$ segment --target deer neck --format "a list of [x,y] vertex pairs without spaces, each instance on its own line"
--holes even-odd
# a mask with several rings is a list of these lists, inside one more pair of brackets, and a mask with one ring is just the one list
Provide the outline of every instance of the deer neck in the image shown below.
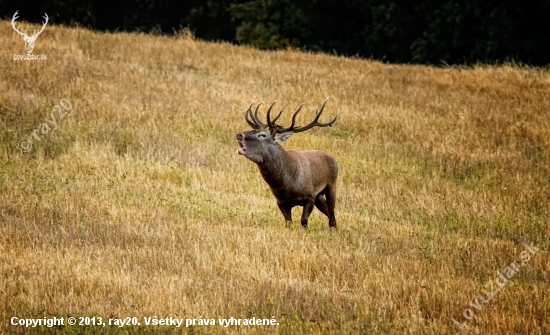
[[257,164],[264,179],[274,191],[277,189],[284,187],[288,184],[292,184],[298,175],[298,165],[294,158],[281,146],[276,142],[265,155],[262,163]]

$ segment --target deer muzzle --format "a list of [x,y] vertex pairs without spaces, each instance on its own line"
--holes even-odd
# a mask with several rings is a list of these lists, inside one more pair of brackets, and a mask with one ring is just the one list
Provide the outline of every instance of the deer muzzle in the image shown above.
[[236,152],[241,155],[245,155],[246,149],[243,143],[245,136],[243,133],[239,133],[236,135],[237,141],[238,139],[238,143],[240,147],[240,149]]

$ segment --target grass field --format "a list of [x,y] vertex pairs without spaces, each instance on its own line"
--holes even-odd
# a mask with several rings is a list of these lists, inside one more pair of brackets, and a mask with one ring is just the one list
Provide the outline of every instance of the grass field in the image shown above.
[[[25,54],[24,43],[7,21],[0,21],[0,284],[0,333],[191,333],[500,334],[550,334],[550,71],[515,65],[440,68],[385,64],[372,61],[290,51],[266,52],[226,44],[141,34],[108,34],[49,25],[37,40],[34,54],[47,54],[45,61],[13,60],[13,54]],[[254,163],[237,154],[236,133],[250,129],[243,116],[250,102],[279,100],[279,106],[288,106],[282,122],[287,126],[292,112],[302,101],[307,103],[298,120],[305,124],[326,96],[330,96],[323,118],[339,117],[334,126],[295,135],[282,145],[286,148],[321,149],[335,158],[340,168],[336,210],[339,229],[329,230],[327,218],[314,209],[307,231],[299,225],[299,209],[294,209],[294,225],[287,227],[272,195]],[[90,326],[26,328],[10,325],[12,318],[68,317],[139,318],[141,327]],[[532,243],[538,249],[488,303],[477,299],[512,261],[526,260],[520,254]],[[184,327],[143,326],[143,317],[215,319],[217,325]],[[278,326],[219,326],[218,318],[276,318]],[[73,106],[61,120],[52,108],[65,97]],[[32,134],[53,112],[59,128]],[[33,146],[27,153],[18,148],[22,137]]]

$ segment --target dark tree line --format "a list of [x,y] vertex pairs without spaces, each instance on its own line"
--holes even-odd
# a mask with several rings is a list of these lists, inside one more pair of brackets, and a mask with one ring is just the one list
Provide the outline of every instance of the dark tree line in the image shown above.
[[340,0],[183,0],[124,0],[118,1],[96,0],[50,0],[40,1],[0,0],[0,16],[8,20],[18,9],[22,20],[40,22],[44,11],[50,16],[50,22],[69,25],[78,24],[97,30],[122,31],[160,31],[170,34],[182,27],[189,27],[198,39],[219,40],[252,45],[264,49],[295,48],[372,58],[392,62],[435,64],[466,64],[478,62],[490,62],[514,61],[535,65],[548,65],[550,61],[550,0]]

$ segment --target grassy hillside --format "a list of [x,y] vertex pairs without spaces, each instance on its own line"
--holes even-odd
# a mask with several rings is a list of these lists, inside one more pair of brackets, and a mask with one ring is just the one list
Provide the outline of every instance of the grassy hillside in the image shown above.
[[[385,64],[364,60],[291,52],[265,52],[230,45],[139,34],[104,34],[49,25],[36,42],[34,54],[47,54],[47,61],[13,61],[13,54],[24,54],[24,43],[5,20],[0,23],[0,297],[0,332],[32,332],[38,330],[10,325],[11,318],[65,317],[140,318],[141,327],[71,327],[41,328],[41,332],[78,333],[175,332],[234,333],[511,334],[550,334],[550,207],[550,73],[546,70],[514,66],[439,68]],[[338,116],[335,126],[293,135],[283,147],[324,150],[337,160],[340,168],[336,212],[339,230],[329,230],[327,218],[314,209],[307,231],[299,225],[299,209],[295,208],[293,226],[287,228],[271,193],[254,163],[237,154],[236,133],[249,129],[243,115],[250,102],[279,100],[279,106],[287,106],[283,124],[289,124],[291,113],[301,102],[308,102],[298,121],[307,122],[326,96],[331,96],[324,113],[325,120]],[[279,326],[197,326],[185,328],[143,326],[143,317],[200,318],[276,318]],[[470,307],[494,279],[532,243],[539,249],[488,303]],[[36,132],[62,98],[73,104],[61,121],[53,110],[59,127],[44,134]],[[475,314],[460,331],[451,319],[464,323],[467,307]],[[22,137],[33,146],[27,153],[17,148]]]

